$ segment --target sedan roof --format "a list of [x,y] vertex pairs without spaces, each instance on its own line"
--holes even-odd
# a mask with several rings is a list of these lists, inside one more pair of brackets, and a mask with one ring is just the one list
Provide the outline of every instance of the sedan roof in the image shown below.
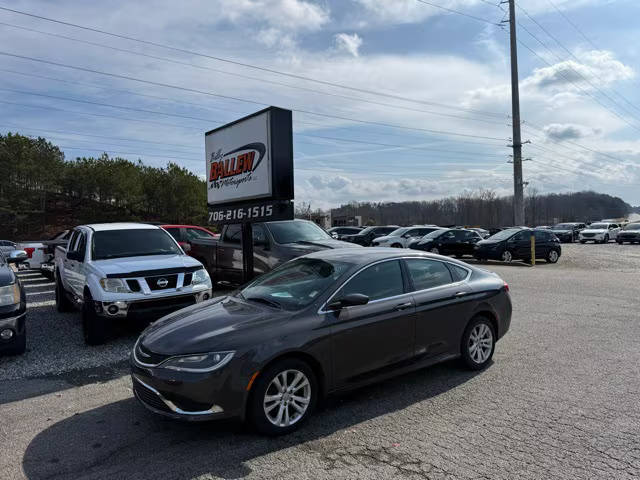
[[367,248],[345,248],[324,250],[308,254],[303,257],[308,258],[315,258],[329,260],[344,261],[355,265],[364,264],[379,260],[408,257],[425,258],[431,258],[445,260],[454,263],[463,263],[451,258],[425,252],[415,250],[403,249],[395,249],[384,247],[371,247]]

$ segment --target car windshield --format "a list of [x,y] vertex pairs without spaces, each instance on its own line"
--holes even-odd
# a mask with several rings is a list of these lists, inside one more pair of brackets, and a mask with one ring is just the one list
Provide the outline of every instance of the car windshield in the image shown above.
[[608,229],[608,225],[610,224],[602,223],[593,223],[586,228],[591,229]]
[[522,230],[520,229],[513,228],[504,230],[498,232],[489,238],[488,240],[495,240],[499,241],[508,239],[509,238],[516,233]]
[[332,240],[330,236],[321,228],[312,222],[304,221],[286,221],[282,222],[269,222],[268,227],[276,242],[280,244],[313,242],[320,241]]
[[433,231],[424,236],[423,236],[421,240],[426,240],[433,239],[438,237],[448,230],[444,229],[437,229]]
[[408,228],[410,227],[402,227],[395,230],[388,234],[388,236],[401,236],[410,229]]
[[569,230],[573,228],[573,225],[571,224],[558,224],[554,226],[553,225],[552,230]]
[[161,229],[152,229],[147,229],[106,230],[94,232],[92,242],[92,260],[99,260],[128,257],[158,255],[180,254],[182,253],[169,234]]
[[330,260],[330,261],[312,258],[299,258],[286,263],[255,280],[247,286],[237,292],[236,296],[250,302],[256,302],[287,310],[296,310],[308,306],[339,279],[349,268],[351,264],[346,262]]
[[366,235],[373,231],[375,227],[367,227],[359,232],[358,231],[358,235]]
[[625,226],[624,230],[640,230],[640,223],[632,223]]

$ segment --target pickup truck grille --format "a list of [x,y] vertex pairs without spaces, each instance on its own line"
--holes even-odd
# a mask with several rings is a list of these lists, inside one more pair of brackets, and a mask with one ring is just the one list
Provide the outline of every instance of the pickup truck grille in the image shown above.
[[177,285],[177,273],[172,275],[158,276],[149,277],[145,277],[145,279],[150,289],[150,290],[154,291],[158,290],[175,289]]

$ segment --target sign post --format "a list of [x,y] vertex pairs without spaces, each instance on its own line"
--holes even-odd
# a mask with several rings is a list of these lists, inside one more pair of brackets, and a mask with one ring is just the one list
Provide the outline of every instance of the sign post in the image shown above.
[[207,199],[210,224],[242,224],[243,273],[245,282],[253,278],[253,251],[252,224],[257,222],[287,220],[293,219],[293,156],[292,111],[270,107],[205,133],[206,170],[207,174]]

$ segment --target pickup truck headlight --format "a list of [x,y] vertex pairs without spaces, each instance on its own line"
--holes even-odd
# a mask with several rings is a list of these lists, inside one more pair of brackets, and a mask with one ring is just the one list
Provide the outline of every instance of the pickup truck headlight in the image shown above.
[[4,306],[13,305],[20,303],[20,291],[17,283],[3,287],[0,287],[0,306]]
[[210,277],[206,269],[202,268],[203,269],[198,270],[193,273],[192,280],[192,285],[194,285],[206,283],[210,283]]
[[221,368],[231,360],[235,353],[234,351],[226,351],[224,352],[217,352],[198,354],[179,356],[172,357],[161,363],[159,367],[178,371],[202,373],[203,372],[210,372]]
[[114,293],[129,293],[130,291],[123,279],[117,278],[103,278],[99,280],[101,286],[105,292]]

